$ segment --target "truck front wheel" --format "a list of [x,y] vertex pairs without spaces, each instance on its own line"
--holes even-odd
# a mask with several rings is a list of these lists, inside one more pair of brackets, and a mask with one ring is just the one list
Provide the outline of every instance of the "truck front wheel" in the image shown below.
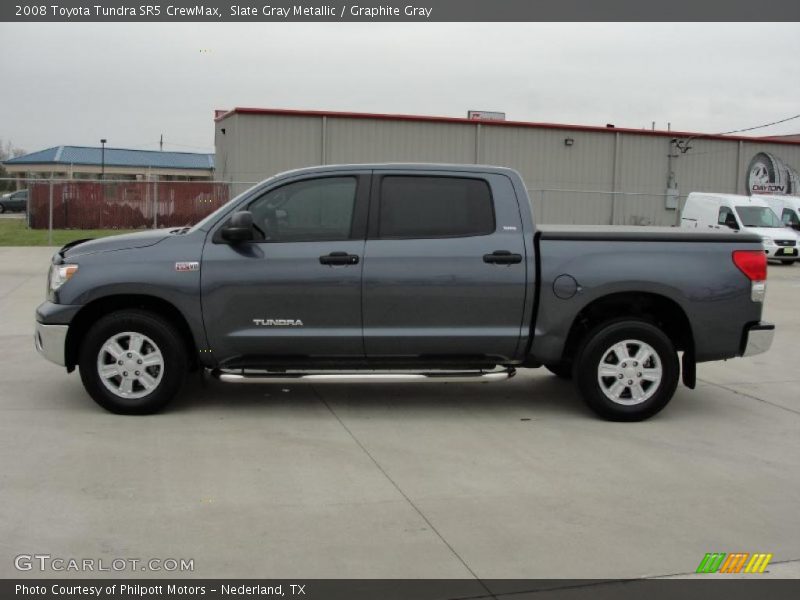
[[170,323],[158,315],[147,311],[130,309],[111,313],[98,320],[88,331],[81,346],[79,360],[80,375],[85,389],[99,405],[112,412],[120,414],[149,414],[159,411],[179,390],[184,380],[187,369],[186,350],[179,333]]
[[583,398],[592,410],[604,418],[615,421],[637,421],[647,419],[661,410],[671,399],[676,389],[679,377],[679,366],[677,353],[671,340],[657,327],[645,321],[633,320],[623,320],[601,324],[588,334],[580,351],[575,366],[574,375],[577,386]]

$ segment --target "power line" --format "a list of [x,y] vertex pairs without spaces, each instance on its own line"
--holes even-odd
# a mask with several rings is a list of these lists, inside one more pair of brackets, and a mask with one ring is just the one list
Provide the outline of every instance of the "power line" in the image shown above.
[[702,134],[691,136],[685,139],[674,138],[672,141],[676,148],[681,154],[685,154],[691,149],[690,142],[694,140],[706,137],[721,136],[736,133],[740,133],[764,128],[794,120],[800,118],[800,114],[798,114],[793,116],[761,125],[751,127],[712,134]]
[[799,114],[783,119],[762,125],[741,129],[718,133],[713,135],[727,135],[729,134],[750,131],[757,129],[765,128],[770,126],[787,122],[796,119],[800,118],[800,114]]

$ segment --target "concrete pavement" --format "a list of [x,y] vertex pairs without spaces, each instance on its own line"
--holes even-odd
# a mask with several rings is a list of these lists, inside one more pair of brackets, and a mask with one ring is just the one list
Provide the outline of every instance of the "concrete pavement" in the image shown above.
[[489,384],[230,386],[197,375],[166,413],[149,417],[122,417],[103,412],[84,392],[78,376],[40,359],[32,345],[32,313],[43,297],[50,248],[0,248],[0,501],[0,577],[88,576],[92,573],[17,572],[14,556],[41,553],[67,558],[193,558],[192,573],[126,572],[125,576],[431,578],[615,578],[683,576],[693,572],[706,552],[773,552],[772,576],[800,577],[800,375],[795,365],[800,333],[800,267],[770,266],[766,317],[779,325],[773,349],[765,355],[698,366],[699,386],[693,391],[680,387],[670,406],[649,422],[626,424],[602,422],[585,408],[571,386],[541,370],[523,371],[507,383]]

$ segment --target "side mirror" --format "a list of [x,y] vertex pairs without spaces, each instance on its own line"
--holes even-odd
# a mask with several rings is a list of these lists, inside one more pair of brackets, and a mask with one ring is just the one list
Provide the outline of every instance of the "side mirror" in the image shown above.
[[253,217],[251,212],[247,211],[238,211],[233,214],[229,222],[221,229],[221,237],[225,240],[232,243],[236,243],[253,240]]

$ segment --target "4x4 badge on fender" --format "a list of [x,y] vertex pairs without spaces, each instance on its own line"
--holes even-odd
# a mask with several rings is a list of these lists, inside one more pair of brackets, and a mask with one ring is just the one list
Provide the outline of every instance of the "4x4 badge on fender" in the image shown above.
[[198,261],[191,261],[187,262],[175,262],[175,271],[180,272],[193,271],[197,271],[201,268]]

